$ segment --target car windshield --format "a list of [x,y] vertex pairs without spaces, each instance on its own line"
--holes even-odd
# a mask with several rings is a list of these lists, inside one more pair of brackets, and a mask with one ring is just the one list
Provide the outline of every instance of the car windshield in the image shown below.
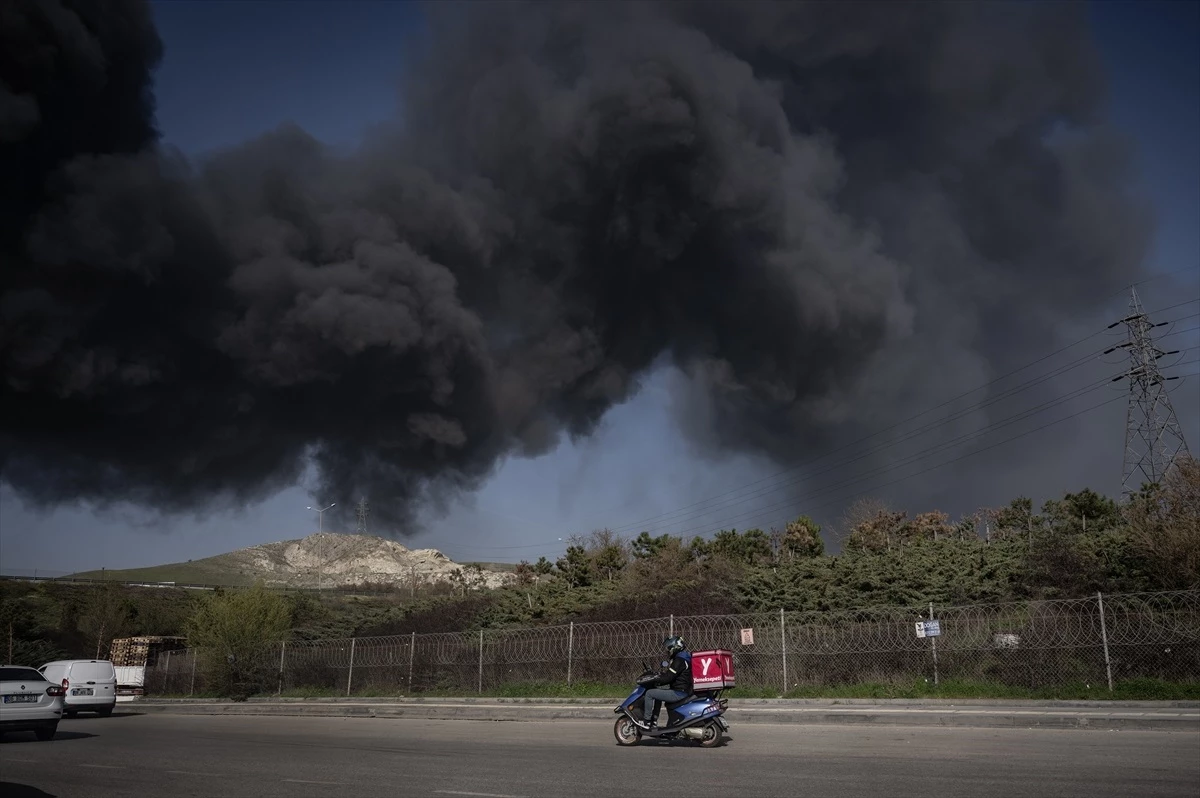
[[22,667],[0,667],[0,681],[47,681],[39,672],[32,668]]

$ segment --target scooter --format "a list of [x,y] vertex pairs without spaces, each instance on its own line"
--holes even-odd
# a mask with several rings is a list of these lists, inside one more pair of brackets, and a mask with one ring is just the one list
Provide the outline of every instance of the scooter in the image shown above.
[[729,725],[723,717],[728,705],[728,699],[721,698],[721,690],[695,692],[682,700],[674,702],[666,702],[667,722],[665,726],[648,729],[641,728],[636,722],[642,718],[642,710],[645,692],[653,686],[658,675],[643,663],[643,673],[636,680],[637,688],[613,711],[619,715],[614,726],[614,734],[619,745],[625,746],[637,744],[643,736],[661,739],[675,739],[680,737],[696,741],[701,747],[712,748],[720,745],[724,732],[729,731]]

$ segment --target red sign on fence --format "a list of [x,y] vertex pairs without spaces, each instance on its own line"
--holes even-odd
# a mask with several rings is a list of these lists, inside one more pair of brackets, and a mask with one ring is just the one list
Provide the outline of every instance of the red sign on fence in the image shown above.
[[723,649],[698,651],[692,653],[693,684],[695,691],[720,689],[734,687],[736,683],[732,651]]

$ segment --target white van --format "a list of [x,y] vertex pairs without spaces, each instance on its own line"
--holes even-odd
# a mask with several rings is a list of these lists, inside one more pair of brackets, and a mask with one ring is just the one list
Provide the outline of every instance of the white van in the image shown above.
[[73,717],[80,711],[95,712],[103,716],[110,715],[116,703],[116,674],[112,662],[107,660],[67,660],[48,663],[38,669],[49,682],[61,684],[65,691],[64,700],[64,716]]

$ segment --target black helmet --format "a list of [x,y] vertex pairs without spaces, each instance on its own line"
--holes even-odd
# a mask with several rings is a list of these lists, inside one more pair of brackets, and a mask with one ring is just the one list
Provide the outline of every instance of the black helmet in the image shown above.
[[669,636],[664,641],[664,646],[667,650],[669,655],[672,656],[685,649],[685,644],[683,638],[679,636]]

